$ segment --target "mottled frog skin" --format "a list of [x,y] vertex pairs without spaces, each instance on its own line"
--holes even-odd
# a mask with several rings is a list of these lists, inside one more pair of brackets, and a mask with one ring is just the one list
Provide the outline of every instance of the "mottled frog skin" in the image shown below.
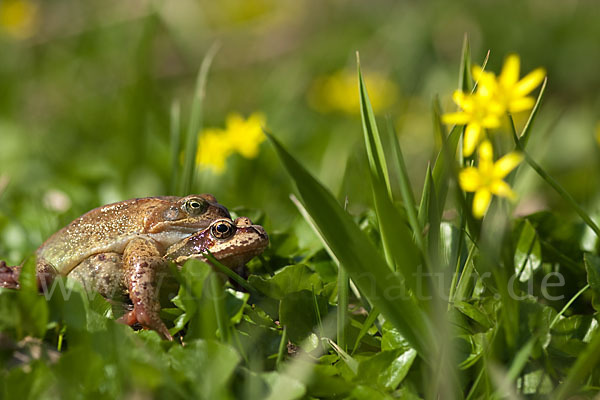
[[204,228],[217,218],[230,218],[228,210],[217,202],[214,196],[206,194],[181,197],[153,197],[128,200],[107,205],[91,210],[54,234],[36,250],[39,273],[45,273],[66,275],[77,265],[87,258],[96,254],[108,252],[115,252],[120,254],[136,252],[137,247],[140,252],[163,253],[167,247]]
[[191,258],[206,260],[202,254],[208,251],[223,264],[239,271],[250,259],[263,252],[269,242],[268,236],[262,226],[254,225],[247,217],[241,217],[233,221],[227,218],[215,220],[209,227],[194,234],[169,247],[162,258],[157,254],[153,254],[151,249],[137,249],[132,254],[126,250],[123,254],[111,252],[98,254],[88,258],[74,268],[69,275],[90,289],[99,291],[104,297],[113,298],[125,295],[131,299],[134,309],[121,318],[122,322],[132,325],[138,323],[144,327],[156,330],[164,339],[172,340],[171,335],[159,316],[160,308],[159,289],[168,277],[168,260],[181,265]]

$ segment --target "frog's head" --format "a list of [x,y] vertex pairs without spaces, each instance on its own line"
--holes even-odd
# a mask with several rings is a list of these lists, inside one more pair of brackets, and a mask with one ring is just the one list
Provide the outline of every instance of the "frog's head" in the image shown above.
[[165,257],[181,265],[190,258],[204,259],[203,254],[208,251],[221,263],[231,268],[239,268],[255,256],[261,254],[267,246],[269,242],[268,236],[262,226],[253,224],[248,217],[239,217],[234,221],[225,218],[216,220],[207,228],[171,246],[167,251]]
[[148,218],[146,222],[149,226],[147,231],[150,233],[157,233],[173,231],[190,234],[205,228],[215,220],[223,218],[230,218],[229,212],[223,205],[219,204],[214,196],[210,194],[195,194],[182,197],[163,197],[159,206],[152,208],[152,212],[148,214]]

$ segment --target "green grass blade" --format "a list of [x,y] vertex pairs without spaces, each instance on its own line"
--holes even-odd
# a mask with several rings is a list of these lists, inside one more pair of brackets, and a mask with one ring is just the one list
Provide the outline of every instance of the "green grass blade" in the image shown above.
[[389,129],[388,130],[389,134],[388,140],[391,145],[393,155],[395,159],[398,172],[400,191],[410,225],[413,231],[414,237],[417,244],[422,252],[425,250],[424,242],[422,237],[423,227],[419,220],[416,207],[414,195],[411,186],[406,165],[393,124],[388,120]]
[[209,297],[213,305],[214,310],[221,341],[227,344],[230,340],[229,318],[226,313],[225,309],[223,291],[223,286],[217,276],[216,273],[212,272],[209,277],[210,291]]
[[473,87],[473,82],[471,72],[471,64],[470,49],[470,45],[467,33],[465,33],[463,41],[462,49],[461,54],[461,60],[458,84],[458,88],[464,92],[467,93],[471,91]]
[[[398,268],[409,284],[413,288],[414,275],[416,267],[422,262],[417,248],[413,245],[414,235],[409,230],[404,218],[394,206],[386,160],[381,137],[379,133],[365,84],[361,73],[359,60],[357,55],[359,86],[359,93],[363,130],[367,155],[370,166],[370,175],[375,206],[385,255],[388,262],[394,269]],[[404,193],[407,198],[412,197],[407,176],[404,180]],[[414,209],[414,199],[407,208],[413,207],[414,224],[418,226]],[[421,230],[417,228],[416,234],[420,240],[419,234]]]
[[350,355],[343,350],[340,346],[330,339],[327,339],[327,342],[346,364],[352,372],[356,375],[358,370],[359,363]]
[[349,279],[347,271],[342,267],[338,267],[338,280],[337,284],[338,288],[337,320],[337,343],[343,350],[347,351],[346,332],[348,309],[349,285]]
[[208,251],[202,255],[207,258],[209,264],[214,268],[228,277],[234,281],[250,293],[256,294],[258,293],[257,289],[253,287],[250,283],[235,272],[231,269],[222,264]]
[[365,320],[361,329],[357,337],[351,353],[354,354],[358,348],[359,344],[362,339],[367,333],[370,328],[375,322],[380,314],[379,310],[375,306],[370,312]]
[[438,212],[442,214],[448,191],[450,174],[457,175],[456,166],[454,160],[454,156],[456,152],[464,127],[455,125],[447,136],[445,134],[445,128],[441,120],[441,108],[437,97],[432,105],[435,130],[439,136],[441,141],[441,148],[438,154],[433,167],[432,174],[435,191],[437,195],[438,207]]
[[576,201],[569,192],[565,189],[537,163],[533,159],[525,150],[524,147],[516,133],[512,119],[510,118],[512,129],[513,139],[517,148],[523,155],[525,160],[534,171],[555,190],[582,219],[594,232],[600,239],[600,228],[580,205]]
[[171,107],[170,114],[170,136],[171,158],[171,171],[170,194],[176,194],[177,184],[179,177],[180,154],[181,150],[181,137],[180,114],[180,106],[178,102],[174,102]]
[[202,112],[208,73],[219,46],[215,44],[208,51],[202,62],[201,66],[198,73],[187,133],[184,153],[185,151],[183,170],[179,190],[179,195],[185,195],[191,192],[195,175],[195,162],[197,147],[197,137],[202,125]]
[[433,179],[431,171],[431,166],[432,165],[428,164],[425,176],[425,180],[423,186],[419,208],[418,214],[419,222],[420,226],[425,227],[429,219],[429,215],[428,215],[431,193],[433,189]]
[[360,108],[366,148],[371,172],[373,176],[385,183],[388,195],[392,198],[392,194],[389,174],[382,142],[377,126],[374,114],[363,78],[361,72],[359,55],[357,51],[357,67],[359,82],[359,88]]
[[346,268],[350,277],[375,307],[379,307],[382,313],[404,336],[423,358],[427,358],[430,351],[435,352],[435,344],[432,338],[432,328],[426,315],[413,298],[407,294],[405,284],[396,273],[390,270],[384,259],[367,237],[344,210],[329,191],[318,182],[272,135],[267,134],[284,166],[294,181],[303,203],[328,245],[342,265]]
[[520,137],[520,140],[524,147],[526,147],[531,134],[533,123],[537,114],[543,98],[545,91],[547,83],[547,78],[545,78],[543,82],[535,104],[526,123],[525,127],[524,127]]

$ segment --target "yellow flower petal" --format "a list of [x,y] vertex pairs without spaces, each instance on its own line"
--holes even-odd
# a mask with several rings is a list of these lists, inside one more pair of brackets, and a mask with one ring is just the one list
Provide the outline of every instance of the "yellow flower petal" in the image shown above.
[[516,152],[512,152],[507,154],[498,160],[494,165],[493,169],[493,173],[494,177],[501,179],[508,175],[523,159],[523,154]]
[[477,65],[474,65],[472,68],[472,75],[475,82],[479,81],[483,74],[483,69]]
[[520,61],[519,56],[515,54],[510,54],[505,60],[499,79],[500,85],[506,88],[508,88],[514,85],[518,82],[520,67]]
[[513,90],[514,96],[522,97],[526,95],[542,83],[546,75],[546,71],[542,68],[538,68],[528,74],[516,84]]
[[516,194],[514,192],[507,183],[501,180],[497,180],[492,183],[489,188],[491,192],[492,193],[500,197],[505,197],[510,199],[514,199],[516,198]]
[[460,171],[459,176],[459,183],[462,189],[467,192],[474,192],[482,185],[482,181],[479,172],[476,168],[472,167],[468,167]]
[[468,96],[460,90],[456,90],[453,94],[452,99],[453,97],[453,100],[458,106],[464,110],[468,110],[472,108],[472,106],[468,100]]
[[479,147],[479,162],[492,163],[493,159],[493,148],[490,141],[488,140],[484,140]]
[[472,122],[467,125],[465,131],[463,141],[464,141],[463,146],[463,154],[467,157],[471,155],[475,149],[476,146],[479,141],[480,136],[482,127],[478,123]]
[[[495,128],[499,127],[501,123],[499,118],[498,115],[496,115],[490,114],[483,118],[482,123],[482,125],[486,128],[492,129]],[[503,111],[504,110],[500,111],[503,112]]]
[[528,110],[534,107],[535,101],[532,97],[523,97],[513,100],[511,100],[508,105],[509,111],[515,113]]
[[469,122],[471,118],[470,115],[463,112],[456,112],[452,113],[447,113],[443,115],[442,116],[442,123],[447,124],[452,125],[450,124],[459,125],[465,125]]
[[491,201],[491,192],[485,189],[481,189],[476,192],[473,201],[473,215],[477,218],[482,218],[487,210]]

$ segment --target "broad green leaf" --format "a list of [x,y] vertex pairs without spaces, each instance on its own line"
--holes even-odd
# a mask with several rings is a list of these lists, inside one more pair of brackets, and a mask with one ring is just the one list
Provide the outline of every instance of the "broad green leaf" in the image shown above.
[[284,267],[276,272],[274,276],[265,278],[255,275],[250,276],[248,280],[255,288],[267,296],[281,300],[289,293],[304,290],[314,290],[317,294],[323,286],[318,274],[313,271],[303,264],[297,264]]
[[595,321],[593,317],[588,315],[573,315],[573,316],[561,319],[552,327],[552,337],[550,347],[555,351],[559,351],[571,356],[575,357],[583,351],[586,345],[584,339],[595,326]]
[[262,375],[272,391],[278,383],[278,389],[277,393],[271,392],[269,399],[286,400],[293,400],[302,398],[306,392],[306,388],[304,384],[290,376],[273,371],[262,374]]
[[337,202],[332,194],[310,175],[282,146],[273,136],[268,135],[276,151],[295,184],[305,207],[335,256],[346,269],[354,282],[371,303],[379,308],[384,316],[395,325],[418,351],[422,357],[427,357],[428,351],[433,351],[432,328],[425,313],[411,297],[407,295],[406,287],[398,275],[391,271],[382,257],[366,236]]
[[587,282],[597,295],[600,295],[600,257],[592,254],[586,253],[584,256],[584,263],[587,274]]
[[550,395],[554,388],[552,381],[546,370],[542,369],[538,369],[524,374],[517,380],[516,385],[518,390],[525,395]]
[[525,282],[529,280],[537,269],[542,266],[541,246],[537,237],[537,233],[529,221],[525,220],[522,227],[517,244],[517,247],[514,256],[515,272],[521,282]]
[[564,399],[575,393],[580,386],[594,369],[596,368],[600,362],[600,332],[596,331],[594,336],[586,348],[579,356],[570,369],[566,378],[558,388],[554,395],[556,399]]
[[486,314],[476,307],[468,303],[464,302],[457,302],[453,304],[459,311],[473,320],[480,324],[483,328],[488,329],[492,326],[491,322]]
[[386,350],[391,350],[400,349],[405,350],[411,347],[407,341],[397,329],[390,327],[388,323],[383,325],[383,333],[381,339],[381,349],[385,351]]
[[212,399],[222,399],[227,391],[227,384],[232,377],[236,366],[240,362],[240,357],[234,349],[218,342],[209,340],[195,340],[186,343],[186,346],[173,346],[168,352],[170,365],[176,373],[184,377],[193,385],[189,386],[193,391],[193,397],[197,398]]
[[171,269],[180,284],[179,292],[171,301],[180,309],[184,311],[175,321],[175,326],[169,330],[172,335],[180,331],[198,311],[198,302],[202,295],[204,283],[210,272],[209,266],[197,260],[190,260],[184,264],[180,272],[175,268]]
[[414,349],[400,350],[402,349],[394,349],[396,350],[382,351],[371,357],[359,363],[357,376],[358,380],[367,384],[371,384],[376,382],[378,386],[390,391],[395,390],[406,376],[415,359],[417,354]]
[[353,390],[350,395],[349,399],[356,400],[391,400],[395,398],[381,390],[365,385],[357,385]]
[[281,324],[286,327],[287,333],[290,340],[295,343],[299,343],[307,337],[311,333],[316,330],[319,323],[319,315],[322,319],[327,313],[327,299],[321,296],[317,296],[318,308],[319,313],[318,315],[315,308],[315,301],[313,292],[306,290],[302,291],[287,293],[281,301],[279,313]]

